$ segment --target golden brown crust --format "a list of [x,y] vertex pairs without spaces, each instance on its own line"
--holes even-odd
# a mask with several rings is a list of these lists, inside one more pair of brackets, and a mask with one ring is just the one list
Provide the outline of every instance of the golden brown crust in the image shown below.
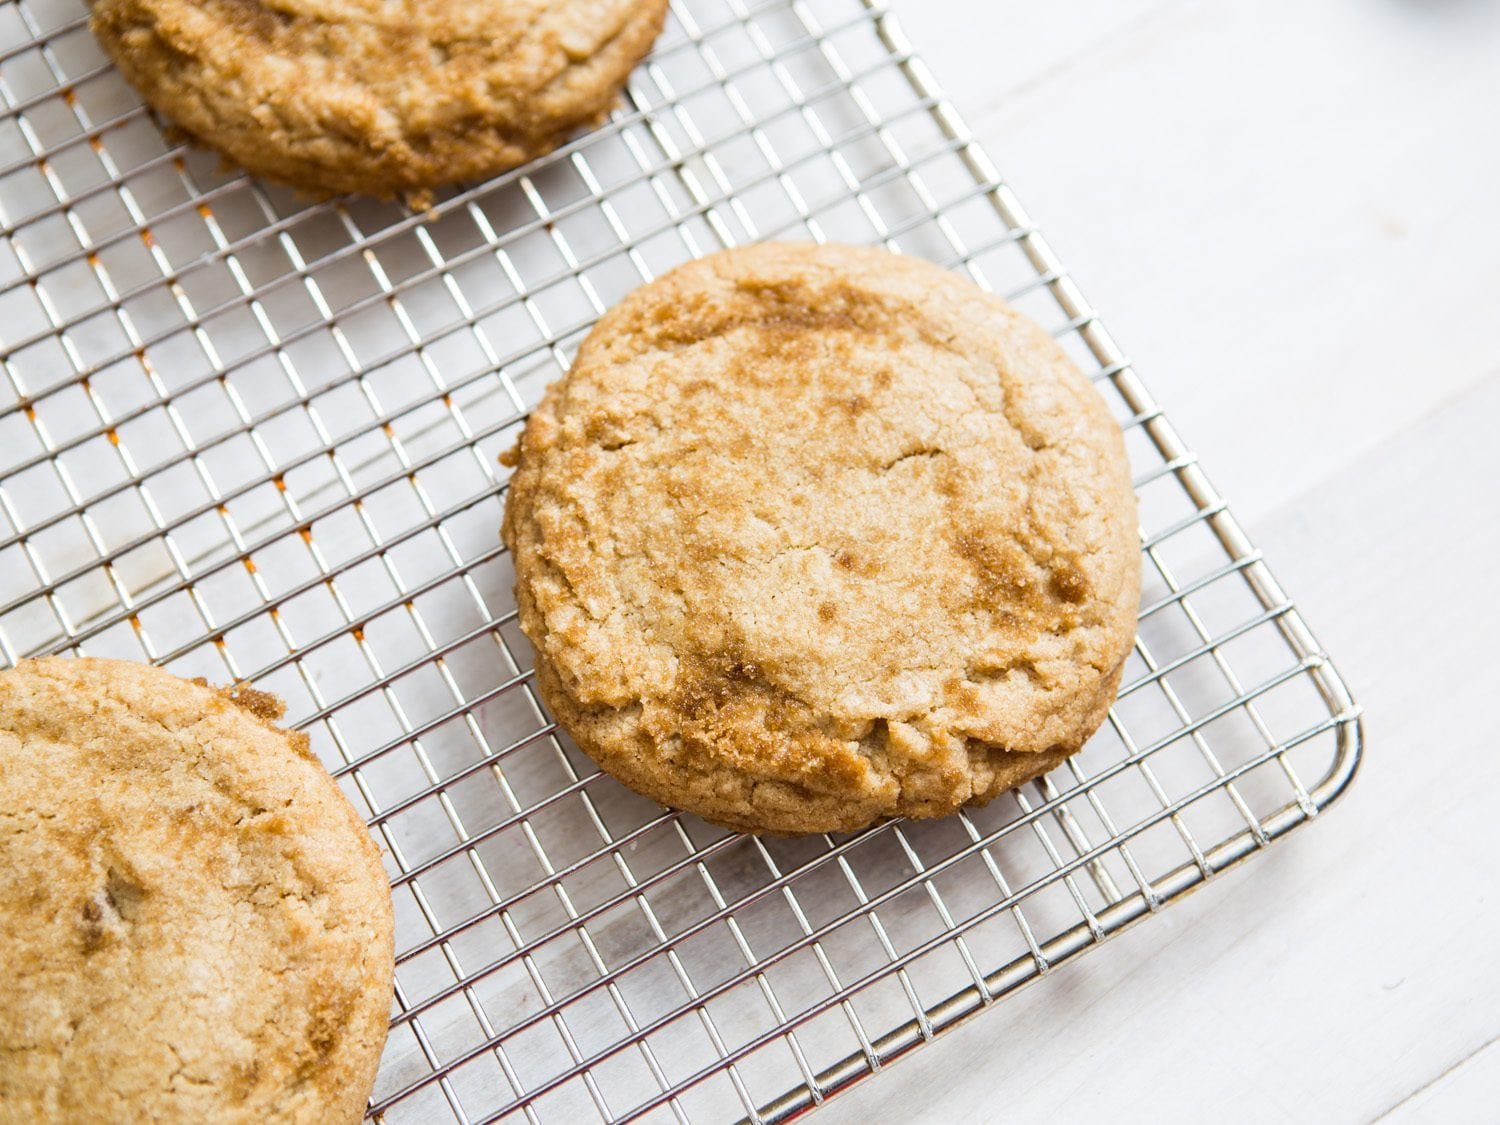
[[627,77],[661,31],[667,0],[94,0],[92,27],[109,54],[149,103],[192,136],[257,174],[320,194],[352,192],[422,198],[434,186],[493,175],[549,151],[581,127],[604,119]]
[[0,1120],[359,1121],[373,1082],[389,1016],[393,945],[391,900],[377,849],[357,814],[310,752],[305,737],[275,727],[282,709],[275,697],[248,689],[217,690],[145,665],[109,660],[49,658],[0,673],[0,960],[7,984],[0,1010]]
[[1121,433],[1102,401],[1053,339],[1002,301],[928,263],[867,249],[771,243],[722,253],[684,266],[629,296],[598,322],[568,375],[550,388],[525,428],[502,533],[515,558],[520,623],[537,650],[537,687],[560,723],[603,768],[650,797],[746,832],[850,831],[891,815],[934,816],[989,798],[1058,764],[1103,722],[1133,638],[1140,579],[1134,498]]

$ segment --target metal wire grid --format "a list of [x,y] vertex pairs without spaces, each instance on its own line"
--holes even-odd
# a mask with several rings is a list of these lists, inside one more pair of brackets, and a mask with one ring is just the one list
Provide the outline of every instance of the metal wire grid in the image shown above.
[[[170,144],[96,49],[81,0],[10,0],[0,13],[0,328],[6,373],[0,415],[0,659],[60,650],[150,659],[184,674],[249,681],[280,694],[385,848],[397,912],[396,1006],[371,1111],[389,1120],[780,1119],[827,1096],[1303,823],[1343,791],[1359,759],[1358,711],[1299,615],[885,11],[875,0],[676,0],[669,29],[610,124],[517,173],[443,198],[429,217],[363,199],[311,205]],[[509,561],[496,539],[505,475],[495,460],[598,313],[630,288],[690,255],[771,236],[878,242],[964,270],[1047,324],[1094,377],[1123,424],[1137,473],[1147,580],[1138,641],[1110,722],[1079,756],[1037,784],[939,823],[891,823],[854,836],[756,841],[653,806],[604,778],[549,722],[530,685],[530,651],[516,629]]]

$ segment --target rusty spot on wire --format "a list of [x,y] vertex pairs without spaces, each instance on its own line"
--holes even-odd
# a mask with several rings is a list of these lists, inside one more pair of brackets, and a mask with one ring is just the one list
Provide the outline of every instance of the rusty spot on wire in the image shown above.
[[206,203],[200,203],[197,207],[198,214],[207,221],[213,219],[213,212],[211,206]]
[[139,634],[142,630],[142,624],[138,615],[131,613],[128,618],[130,626]]
[[313,536],[310,527],[304,527],[299,529],[299,534],[306,544],[312,544]]
[[286,488],[284,477],[282,474],[278,474],[273,477],[273,482],[278,491],[285,492]]
[[251,557],[246,556],[242,561],[243,565],[249,574],[253,575],[257,573],[257,568]]
[[120,446],[120,439],[117,430],[113,427],[106,429],[106,435],[110,443],[115,446]]
[[149,227],[142,227],[139,233],[144,244],[149,248],[155,248],[156,241],[153,233]]
[[363,643],[365,639],[364,631],[362,626],[355,626],[351,631],[351,635],[357,643]]
[[74,107],[77,103],[77,95],[73,87],[67,87],[59,92],[62,99],[69,107]]

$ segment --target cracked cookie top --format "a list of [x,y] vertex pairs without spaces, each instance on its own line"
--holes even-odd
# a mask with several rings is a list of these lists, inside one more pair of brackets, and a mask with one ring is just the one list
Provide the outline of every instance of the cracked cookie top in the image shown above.
[[5,985],[0,1011],[0,1117],[9,1120],[360,1121],[384,1041],[391,1000],[393,912],[377,848],[359,818],[299,735],[273,726],[282,704],[264,692],[216,690],[149,666],[110,660],[48,658],[0,673],[0,966]]
[[1135,503],[1121,433],[1104,403],[1053,339],[998,298],[931,264],[873,249],[766,243],[697,260],[632,293],[598,322],[568,375],[549,389],[522,436],[502,533],[514,556],[521,624],[536,649],[538,687],[561,724],[605,769],[651,797],[743,831],[799,832],[853,829],[890,815],[941,815],[1039,774],[1080,746],[1105,717],[1134,635],[1140,572]]
[[148,102],[192,136],[257,174],[319,193],[405,194],[420,204],[433,186],[495,174],[553,149],[576,129],[604,119],[628,75],[662,29],[667,0],[94,0],[91,26],[117,65]]

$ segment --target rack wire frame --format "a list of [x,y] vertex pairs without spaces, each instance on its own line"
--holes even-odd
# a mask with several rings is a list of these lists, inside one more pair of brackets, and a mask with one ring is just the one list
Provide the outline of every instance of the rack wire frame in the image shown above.
[[[391,1032],[370,1109],[381,1120],[785,1120],[1185,893],[1318,814],[1346,789],[1361,756],[1359,709],[1289,598],[879,0],[674,0],[670,26],[609,123],[528,167],[442,198],[426,216],[365,199],[309,203],[171,143],[96,48],[82,0],[7,0],[0,16],[0,663],[50,651],[121,656],[278,692],[383,846],[396,905],[398,960]],[[777,236],[879,243],[962,270],[1046,324],[1092,376],[1124,427],[1140,499],[1146,581],[1137,641],[1116,708],[1084,751],[1040,782],[941,822],[891,822],[852,836],[779,840],[739,837],[643,801],[605,777],[554,727],[537,700],[497,532],[506,477],[496,458],[601,310],[675,262],[727,245]]]

